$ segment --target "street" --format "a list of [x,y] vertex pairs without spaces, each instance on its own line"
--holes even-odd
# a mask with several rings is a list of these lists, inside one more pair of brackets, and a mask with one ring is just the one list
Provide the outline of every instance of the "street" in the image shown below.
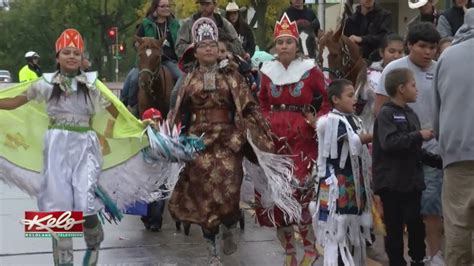
[[[150,232],[145,230],[138,216],[126,215],[123,221],[118,225],[104,224],[105,239],[101,246],[99,265],[160,265],[164,266],[179,265],[206,265],[207,259],[207,251],[200,231],[197,226],[191,226],[190,236],[186,236],[181,232],[176,232],[174,223],[166,210],[162,232]],[[0,233],[1,237],[0,248],[0,265],[52,265],[52,250],[50,238],[25,238],[23,228],[19,221],[23,218],[24,210],[37,210],[36,201],[17,189],[0,183]],[[246,225],[245,230],[235,229],[237,233],[237,239],[240,238],[239,251],[231,256],[223,256],[224,265],[239,265],[246,266],[257,265],[262,266],[269,265],[283,265],[283,252],[277,240],[273,229],[260,227],[254,223],[250,213],[246,211]],[[81,265],[85,247],[84,239],[77,237],[74,241],[74,257],[75,265]],[[372,253],[382,256],[382,249],[378,247]],[[382,265],[372,261],[368,265]],[[320,259],[317,265],[322,265],[322,259]],[[300,259],[302,254],[297,254]],[[299,250],[302,251],[301,244]]]

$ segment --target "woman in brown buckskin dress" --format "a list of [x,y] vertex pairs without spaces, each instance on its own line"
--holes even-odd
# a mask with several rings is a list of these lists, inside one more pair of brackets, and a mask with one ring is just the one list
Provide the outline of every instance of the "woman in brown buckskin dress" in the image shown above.
[[269,133],[269,127],[258,110],[256,101],[252,98],[251,94],[245,82],[238,72],[230,67],[222,67],[217,64],[218,45],[217,40],[217,28],[213,21],[202,17],[194,23],[192,31],[194,42],[194,55],[197,60],[198,65],[192,72],[187,74],[182,85],[179,90],[175,106],[170,115],[172,123],[181,123],[185,125],[186,134],[191,135],[202,136],[206,147],[204,151],[197,156],[195,160],[187,163],[173,191],[169,204],[169,208],[171,215],[174,219],[200,225],[208,245],[209,265],[221,265],[216,244],[220,225],[224,224],[224,254],[234,253],[237,247],[231,238],[232,234],[225,228],[237,222],[240,216],[239,206],[240,196],[240,190],[243,174],[242,160],[244,156],[243,147],[247,142],[246,133],[248,129],[253,141],[260,150],[273,151],[273,144]]

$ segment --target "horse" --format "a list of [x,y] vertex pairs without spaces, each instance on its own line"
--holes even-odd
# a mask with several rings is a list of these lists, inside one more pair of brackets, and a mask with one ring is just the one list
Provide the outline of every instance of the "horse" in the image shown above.
[[161,64],[162,56],[162,46],[165,38],[158,40],[154,38],[135,36],[135,39],[138,44],[138,48],[137,52],[139,61],[138,62],[139,75],[138,104],[138,111],[140,118],[145,110],[152,107],[158,109],[162,113],[163,117],[166,117],[170,109],[170,100],[171,92],[174,86],[174,81],[169,70]]
[[317,56],[318,48],[317,50],[318,45],[317,40],[313,27],[309,21],[302,19],[296,21],[298,29],[299,34],[299,38],[298,47],[304,56],[311,58],[316,58]]
[[342,34],[344,28],[340,27],[334,34],[331,30],[327,32],[320,38],[319,45],[318,60],[320,65],[322,66],[324,49],[327,48],[329,52],[327,57],[328,63],[328,68],[323,68],[323,71],[329,72],[329,77],[332,79],[338,79],[342,78],[350,80],[354,85],[356,92],[357,104],[356,113],[362,120],[370,133],[373,127],[374,119],[373,107],[375,102],[375,92],[369,87],[369,83],[367,81],[367,64],[365,60],[362,56],[359,47],[348,38]]

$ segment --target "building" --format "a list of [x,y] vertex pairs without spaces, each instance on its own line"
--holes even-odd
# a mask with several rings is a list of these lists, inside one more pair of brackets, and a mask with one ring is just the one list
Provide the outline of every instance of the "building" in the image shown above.
[[[403,37],[407,31],[407,25],[410,20],[419,14],[417,10],[413,10],[408,7],[408,0],[377,0],[375,1],[388,10],[392,11],[393,19],[393,30]],[[335,30],[337,26],[337,19],[339,16],[341,8],[339,0],[325,0],[324,30]],[[436,5],[439,10],[443,10],[451,5],[452,0],[439,0]],[[324,2],[320,0],[318,0],[312,2]],[[321,11],[320,13],[319,17],[321,17]],[[359,2],[356,0],[355,3]]]

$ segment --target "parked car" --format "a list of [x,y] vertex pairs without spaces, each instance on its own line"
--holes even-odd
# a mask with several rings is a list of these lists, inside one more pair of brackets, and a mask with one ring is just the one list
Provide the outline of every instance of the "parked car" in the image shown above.
[[0,83],[8,83],[12,82],[11,75],[9,71],[7,70],[0,70]]

